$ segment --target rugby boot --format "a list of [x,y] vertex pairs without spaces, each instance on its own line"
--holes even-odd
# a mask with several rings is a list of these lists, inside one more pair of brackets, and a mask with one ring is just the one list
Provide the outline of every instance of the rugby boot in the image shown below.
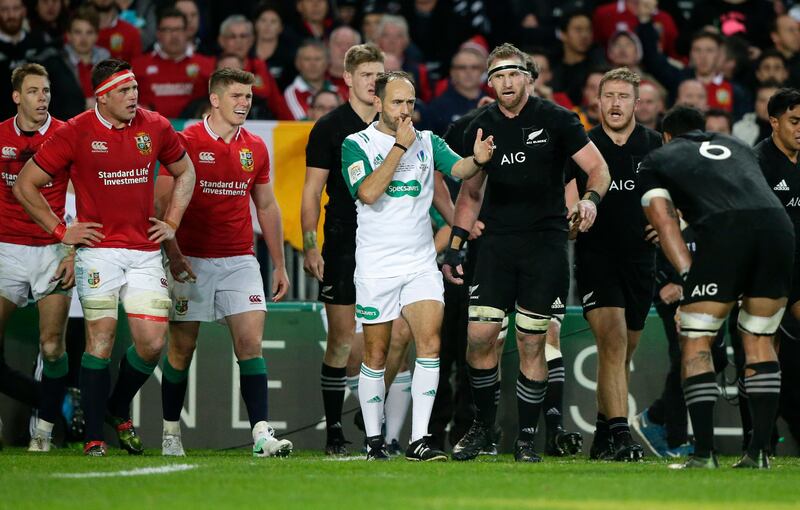
[[770,469],[769,459],[766,451],[760,450],[754,459],[746,451],[743,455],[737,462],[733,464],[732,468],[766,469]]
[[675,469],[716,469],[720,467],[715,453],[712,452],[709,457],[701,457],[696,455],[692,455],[682,464],[673,464],[668,467]]
[[376,436],[367,437],[367,452],[366,461],[389,461],[390,457],[385,445],[383,435],[378,435]]
[[447,456],[445,452],[432,447],[429,443],[430,436],[426,436],[408,445],[405,455],[407,460],[428,462],[435,461],[448,461]]
[[554,456],[559,457],[575,455],[581,452],[583,443],[583,439],[581,433],[568,432],[561,427],[558,427],[552,430],[548,429],[547,432],[545,447],[545,454],[549,456]]
[[105,457],[107,454],[107,446],[105,442],[101,441],[90,441],[85,443],[84,448],[84,455],[91,457]]
[[106,420],[116,431],[120,447],[132,455],[140,455],[144,453],[144,448],[141,439],[138,435],[130,419],[124,420],[120,418],[107,415]]
[[641,460],[644,454],[642,446],[637,443],[628,435],[627,435],[622,438],[613,442],[613,446],[614,450],[613,455],[613,460],[625,462],[637,462]]
[[516,462],[538,463],[542,461],[541,457],[534,451],[534,440],[529,440],[519,439],[515,442],[514,453],[514,458]]
[[490,451],[495,448],[494,444],[491,437],[491,430],[483,424],[476,420],[465,434],[453,449],[452,456],[453,460],[462,461],[475,459],[482,451]]

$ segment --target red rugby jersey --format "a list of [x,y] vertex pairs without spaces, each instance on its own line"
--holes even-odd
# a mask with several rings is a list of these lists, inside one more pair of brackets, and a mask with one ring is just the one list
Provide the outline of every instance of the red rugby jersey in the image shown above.
[[77,206],[77,222],[100,222],[105,239],[94,247],[103,248],[123,248],[150,251],[158,251],[159,245],[149,240],[147,230],[153,225],[148,219],[154,215],[154,185],[157,161],[169,165],[181,159],[185,151],[178,136],[167,119],[159,114],[138,107],[135,116],[123,129],[116,129],[95,109],[74,117],[45,142],[33,158],[40,167],[56,179],[68,174],[74,184]]
[[134,58],[142,54],[142,46],[141,35],[138,29],[131,24],[117,17],[110,27],[100,29],[96,45],[108,49],[112,57],[131,63]]
[[140,105],[151,109],[169,118],[177,118],[190,102],[208,94],[208,81],[214,70],[214,63],[213,59],[188,51],[186,56],[177,61],[168,58],[157,49],[152,52],[134,59],[133,66],[139,87],[140,95],[139,101]]
[[[2,189],[0,193],[0,242],[34,246],[50,245],[59,242],[56,238],[36,224],[13,195],[12,188],[22,167],[37,152],[44,141],[54,134],[65,123],[48,115],[47,121],[32,136],[22,133],[16,123],[16,116],[0,123],[0,170],[2,177]],[[65,197],[69,178],[64,173],[40,190],[53,211],[60,218],[64,219]]]
[[269,182],[269,155],[264,141],[241,127],[228,145],[211,130],[206,118],[203,122],[195,124],[179,134],[195,167],[196,179],[193,197],[185,213],[176,236],[182,253],[189,256],[207,258],[217,258],[253,254],[254,237],[250,209],[250,194],[255,184],[265,184]]

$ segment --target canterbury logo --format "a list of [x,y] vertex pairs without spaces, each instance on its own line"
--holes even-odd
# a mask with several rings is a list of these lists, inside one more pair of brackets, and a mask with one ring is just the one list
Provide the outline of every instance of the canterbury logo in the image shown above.
[[5,146],[3,147],[2,148],[2,157],[7,158],[16,158],[17,154],[17,150],[15,147]]
[[249,297],[249,301],[254,304],[259,304],[263,302],[262,300],[262,296],[260,295],[250,295]]
[[162,287],[167,288],[168,286],[168,282],[166,278],[161,278],[160,281]]
[[108,152],[107,142],[101,141],[92,141],[91,145],[92,151],[93,152]]
[[215,162],[215,156],[213,152],[200,152],[198,157],[200,162],[206,162],[211,163]]

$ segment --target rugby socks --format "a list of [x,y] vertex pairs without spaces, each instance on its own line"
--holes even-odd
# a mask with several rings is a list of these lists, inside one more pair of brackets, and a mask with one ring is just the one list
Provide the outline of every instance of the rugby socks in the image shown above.
[[108,409],[112,416],[123,420],[124,421],[130,419],[130,404],[133,398],[153,372],[158,362],[149,363],[142,359],[137,353],[134,345],[131,345],[128,349],[120,364],[118,379],[108,403]]
[[779,362],[774,361],[750,364],[746,365],[746,369],[755,370],[754,374],[749,376],[745,375],[744,382],[749,402],[749,406],[752,419],[752,437],[746,453],[752,458],[757,460],[760,450],[766,451],[770,449],[771,436],[778,410],[781,384],[781,374]]
[[251,427],[254,427],[258,422],[267,421],[268,413],[268,386],[266,365],[263,356],[249,359],[236,361],[239,366],[240,378],[240,388],[241,394],[246,406]]
[[552,430],[563,427],[563,395],[565,379],[565,369],[562,356],[547,361],[548,374],[547,387],[544,403],[545,414],[544,418],[547,429]]
[[384,409],[386,388],[384,379],[385,369],[375,370],[371,369],[362,362],[359,378],[359,389],[358,394],[365,427],[365,433],[367,437],[380,436],[384,417]]
[[474,368],[468,364],[468,372],[473,399],[476,409],[476,419],[486,427],[491,430],[494,426],[496,416],[497,406],[495,402],[495,396],[498,383],[498,365],[488,369],[480,369]]
[[359,381],[360,375],[356,375],[354,376],[347,376],[346,379],[347,388],[350,390],[352,395],[358,400],[359,396]]
[[713,420],[714,408],[719,392],[713,371],[686,378],[683,384],[684,397],[691,419],[695,440],[695,457],[708,458],[714,449],[713,439],[714,433]]
[[608,423],[607,418],[603,413],[598,412],[597,414],[596,421],[594,437],[594,442],[600,443],[600,441],[606,441],[610,436],[610,431]]
[[81,361],[80,386],[81,392],[81,406],[83,410],[85,419],[85,441],[102,441],[104,436],[103,429],[106,406],[111,384],[109,368],[110,359],[96,357],[88,353],[83,353]]
[[630,428],[626,417],[614,417],[607,420],[609,430],[616,446],[626,441],[631,439]]
[[385,428],[386,432],[385,439],[388,445],[394,440],[399,440],[399,436],[406,419],[407,414],[412,395],[412,376],[410,371],[406,370],[397,374],[387,393],[384,414],[385,412]]
[[40,383],[31,377],[8,366],[0,353],[0,392],[16,400],[34,408],[39,408],[42,396]]
[[40,424],[43,420],[50,424],[54,424],[60,415],[66,389],[66,384],[69,367],[68,357],[65,352],[61,357],[54,361],[50,361],[43,357],[43,368],[41,384],[42,392],[41,404],[39,409],[38,420]]
[[189,369],[179,370],[173,367],[166,356],[163,358],[161,391],[162,397],[162,408],[163,420],[171,422],[179,422],[187,387]]
[[328,430],[337,429],[341,431],[342,412],[345,390],[347,386],[346,367],[339,368],[330,366],[323,362],[321,368],[321,374],[320,376],[323,404],[326,420],[326,426]]
[[752,436],[752,430],[753,428],[749,401],[746,388],[744,375],[742,374],[737,378],[738,398],[738,404],[742,428],[743,451],[747,450]]
[[524,440],[533,440],[535,435],[541,409],[547,389],[547,381],[537,381],[526,378],[520,371],[517,381],[516,389],[518,409],[519,435],[519,439]]
[[411,392],[413,404],[412,413],[412,421],[411,444],[429,434],[428,427],[438,386],[440,371],[440,358],[417,358],[411,385]]

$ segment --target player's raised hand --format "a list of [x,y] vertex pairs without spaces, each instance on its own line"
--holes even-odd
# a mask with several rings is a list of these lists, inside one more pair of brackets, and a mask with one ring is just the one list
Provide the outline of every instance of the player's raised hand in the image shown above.
[[62,243],[69,245],[85,245],[91,247],[100,242],[105,238],[104,234],[100,231],[102,224],[90,222],[76,222],[67,227]]
[[60,280],[60,287],[64,290],[70,289],[75,285],[74,268],[74,253],[71,253],[63,258],[60,262],[53,277],[56,280]]
[[175,281],[182,283],[188,282],[192,283],[196,283],[196,275],[193,271],[190,261],[180,253],[174,254],[175,253],[169,255],[169,264],[170,272]]
[[408,149],[414,142],[416,135],[411,118],[407,117],[399,121],[395,137],[397,143]]
[[149,235],[148,239],[157,243],[173,239],[175,236],[175,229],[170,224],[155,217],[150,217],[149,219],[153,224],[147,231]]
[[273,270],[272,287],[272,302],[278,302],[283,298],[287,292],[290,286],[289,278],[285,268],[276,268]]
[[493,140],[493,136],[489,135],[486,139],[482,139],[483,133],[482,129],[480,127],[477,131],[473,149],[473,155],[477,163],[483,165],[487,163],[491,160],[495,146]]
[[323,281],[324,273],[324,261],[317,248],[311,248],[305,251],[304,266],[304,271],[321,282]]

